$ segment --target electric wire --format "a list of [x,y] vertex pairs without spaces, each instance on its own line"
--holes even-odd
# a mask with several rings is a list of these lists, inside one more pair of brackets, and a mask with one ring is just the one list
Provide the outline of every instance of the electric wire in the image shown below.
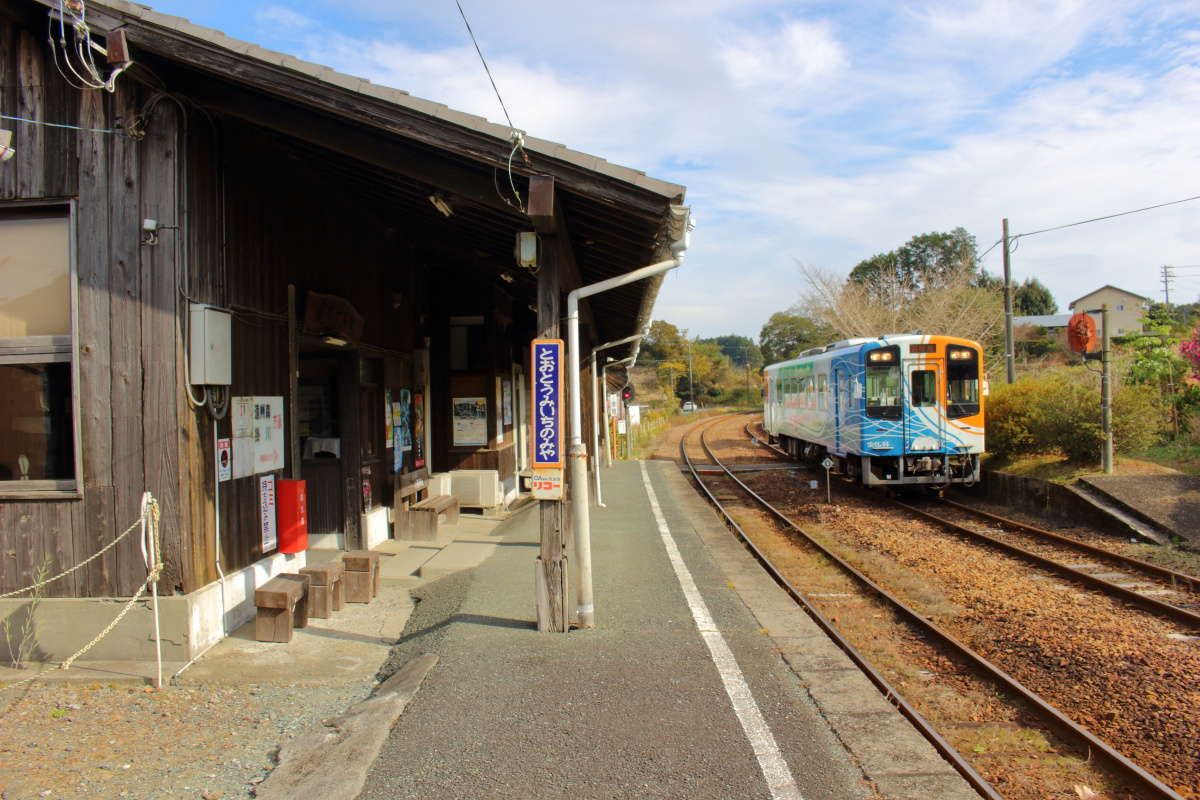
[[1078,221],[1019,234],[1010,237],[1010,241],[1039,234],[1106,220],[1193,201],[1200,200],[1200,195],[1181,199],[1116,213]]
[[82,127],[70,124],[56,123],[49,122],[17,116],[0,113],[0,119],[15,121],[47,127],[66,129],[85,132],[120,135],[126,135],[125,131],[117,129],[105,129]]
[[510,129],[516,130],[503,100],[497,87],[489,67],[477,41],[463,8],[461,4],[460,0],[455,0],[457,6],[468,32],[498,100],[508,122]]

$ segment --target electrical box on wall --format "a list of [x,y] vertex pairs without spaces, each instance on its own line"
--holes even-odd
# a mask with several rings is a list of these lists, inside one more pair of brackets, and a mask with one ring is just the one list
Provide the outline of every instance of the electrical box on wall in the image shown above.
[[231,313],[227,310],[205,304],[191,304],[189,320],[190,348],[189,358],[190,380],[193,385],[230,385],[232,357],[231,348]]

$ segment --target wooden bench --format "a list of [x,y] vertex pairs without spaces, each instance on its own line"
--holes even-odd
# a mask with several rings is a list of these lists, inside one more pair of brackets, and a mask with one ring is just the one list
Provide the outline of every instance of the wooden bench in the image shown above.
[[459,518],[459,499],[451,495],[441,495],[428,498],[414,504],[407,510],[399,513],[399,538],[410,540],[425,541],[437,539],[437,527],[443,515],[445,523],[456,524]]
[[255,601],[257,608],[255,631],[257,640],[263,642],[290,642],[293,629],[306,627],[308,620],[309,576],[288,574],[273,578],[255,590]]
[[306,567],[300,570],[300,574],[308,576],[310,580],[309,593],[309,616],[313,618],[327,618],[332,616],[333,612],[341,610],[344,604],[344,570],[341,562],[333,562],[318,566]]
[[372,551],[361,550],[345,553],[342,558],[345,602],[354,603],[369,603],[378,593],[381,567],[380,554]]

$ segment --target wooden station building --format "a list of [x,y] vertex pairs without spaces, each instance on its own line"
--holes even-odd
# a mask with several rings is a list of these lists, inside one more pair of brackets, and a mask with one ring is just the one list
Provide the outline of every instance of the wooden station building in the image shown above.
[[[255,585],[303,564],[303,554],[281,555],[264,536],[260,491],[263,476],[307,480],[309,533],[321,547],[366,548],[391,535],[389,520],[437,472],[464,478],[464,505],[502,504],[515,498],[527,462],[529,342],[539,334],[538,305],[555,310],[567,291],[663,260],[678,237],[684,189],[551,142],[527,137],[516,151],[509,128],[119,0],[86,3],[87,31],[109,54],[95,57],[102,78],[130,59],[108,89],[81,88],[69,61],[79,30],[57,24],[60,2],[0,0],[0,128],[11,132],[12,159],[0,162],[0,594],[31,584],[40,569],[56,574],[99,550],[138,518],[142,492],[150,490],[162,506],[164,637],[175,643],[171,659],[192,658],[249,615]],[[102,628],[113,608],[78,599],[130,596],[147,573],[136,534],[77,572],[47,587],[39,624],[40,653],[58,658]],[[595,345],[631,336],[647,327],[661,277],[597,295],[582,304],[583,362]],[[144,629],[114,636],[92,656],[129,658],[150,646]],[[210,374],[194,375],[198,342],[222,348],[225,325],[231,358],[227,377],[217,357]],[[538,231],[537,263],[522,267],[514,254],[519,233]],[[217,463],[229,439],[228,479]],[[632,354],[632,344],[607,351],[618,359]],[[0,616],[26,600],[0,600]]]

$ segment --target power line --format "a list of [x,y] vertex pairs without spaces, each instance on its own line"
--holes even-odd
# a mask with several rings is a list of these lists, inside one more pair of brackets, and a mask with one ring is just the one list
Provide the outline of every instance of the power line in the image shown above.
[[459,0],[455,0],[465,25],[490,82],[508,122],[510,129],[516,130],[495,82],[489,67],[486,61]]
[[123,134],[124,131],[109,129],[102,129],[82,127],[66,124],[47,122],[39,120],[4,114],[0,113],[0,119],[22,122],[41,126],[73,130],[87,132],[109,134]]
[[1117,213],[1102,216],[1019,234],[1010,237],[1010,241],[1021,238],[1105,220],[1184,203],[1200,199],[1200,195]]

